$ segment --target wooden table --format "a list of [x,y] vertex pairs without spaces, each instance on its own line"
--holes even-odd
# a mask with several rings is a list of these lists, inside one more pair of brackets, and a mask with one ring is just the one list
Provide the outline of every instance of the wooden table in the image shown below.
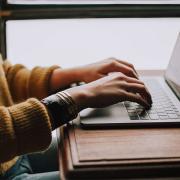
[[100,129],[86,130],[81,128],[78,118],[75,121],[61,128],[61,140],[59,141],[60,169],[61,178],[64,180],[85,179],[97,179],[126,179],[124,178],[138,179],[142,178],[149,179],[168,177],[168,179],[180,179],[180,128],[157,128],[121,129]]

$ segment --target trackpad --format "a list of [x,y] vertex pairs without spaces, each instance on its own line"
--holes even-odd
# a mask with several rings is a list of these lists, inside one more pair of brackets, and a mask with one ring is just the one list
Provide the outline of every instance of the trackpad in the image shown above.
[[84,110],[80,112],[80,119],[81,125],[86,126],[84,127],[95,126],[110,126],[120,124],[124,122],[125,121],[129,120],[129,116],[128,116],[126,108],[124,107],[124,103],[120,103],[104,108],[99,108],[95,109],[89,108]]

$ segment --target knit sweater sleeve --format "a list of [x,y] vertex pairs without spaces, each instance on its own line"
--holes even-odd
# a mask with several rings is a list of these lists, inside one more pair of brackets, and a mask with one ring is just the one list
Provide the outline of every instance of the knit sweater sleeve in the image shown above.
[[48,68],[44,67],[36,67],[31,70],[28,69],[24,66],[20,64],[12,65],[6,60],[5,62],[4,60],[3,66],[6,76],[11,95],[14,101],[15,102],[19,102],[26,99],[30,97],[35,97],[39,99],[41,99],[49,95],[50,93],[49,89],[50,89],[49,85],[49,81],[52,73],[54,69],[59,68],[58,66],[52,66]]
[[0,106],[0,125],[1,123],[0,130],[0,164],[7,161],[18,155],[35,152],[36,151],[40,151],[46,149],[49,145],[51,141],[51,126],[48,114],[46,109],[36,98],[31,98],[24,102],[8,107]]

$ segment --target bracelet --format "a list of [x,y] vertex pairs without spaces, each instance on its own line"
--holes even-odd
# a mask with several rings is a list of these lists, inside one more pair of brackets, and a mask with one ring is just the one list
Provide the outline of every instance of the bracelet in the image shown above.
[[71,98],[70,94],[64,91],[60,92],[59,92],[53,95],[49,96],[41,101],[48,109],[52,120],[52,128],[55,129],[60,126],[67,123],[71,120],[75,119],[78,115],[78,109],[76,104],[72,97]]
[[64,91],[60,92],[59,92],[56,94],[63,102],[64,100],[64,104],[66,104],[68,108],[68,111],[72,119],[75,119],[77,117],[78,113],[78,109],[76,104],[72,98],[69,94],[70,93],[68,93]]

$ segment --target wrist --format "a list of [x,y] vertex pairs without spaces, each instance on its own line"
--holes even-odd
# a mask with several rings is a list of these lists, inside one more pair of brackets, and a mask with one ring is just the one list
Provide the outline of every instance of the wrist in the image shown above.
[[75,83],[80,82],[82,78],[82,74],[81,73],[78,69],[79,68],[75,68],[63,69],[57,68],[59,69],[55,69],[52,74],[50,82],[51,92],[55,92],[59,90],[59,89],[63,89],[68,87],[69,86],[73,83]]
[[88,91],[87,88],[84,87],[87,85],[81,85],[83,86],[79,86],[71,88],[66,90],[71,96],[76,103],[78,109],[78,113],[79,112],[84,109],[88,108],[90,105],[90,101],[92,100],[93,96],[93,94]]

